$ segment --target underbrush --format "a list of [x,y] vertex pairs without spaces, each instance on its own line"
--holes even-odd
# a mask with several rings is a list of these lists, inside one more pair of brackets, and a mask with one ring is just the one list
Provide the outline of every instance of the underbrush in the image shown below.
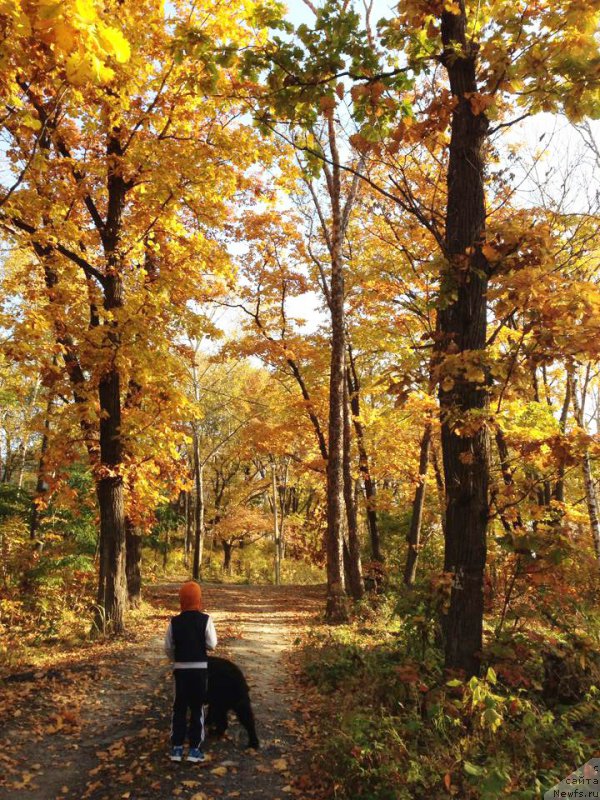
[[404,800],[455,797],[465,800],[534,800],[596,754],[600,732],[600,659],[597,639],[572,621],[567,633],[543,627],[496,639],[489,630],[483,676],[466,682],[443,671],[439,629],[426,599],[411,596],[412,613],[400,604],[401,616],[388,599],[376,598],[380,608],[375,611],[364,601],[351,625],[315,629],[301,644],[298,656],[302,680],[315,688],[323,711],[315,766],[328,777],[330,794],[339,800]]
[[3,555],[3,579],[0,585],[0,669],[35,660],[39,652],[44,653],[53,645],[67,646],[82,641],[89,632],[95,587],[95,572],[91,556],[77,552],[78,544],[69,545],[51,534],[47,534],[43,550],[39,551],[30,540],[26,524],[18,517],[9,517],[0,523],[0,536],[4,542]]
[[[205,557],[202,570],[202,578],[207,581],[240,584],[273,584],[275,579],[273,544],[264,540],[234,549],[229,570],[224,568],[222,552],[218,549],[205,551]],[[324,571],[322,567],[312,564],[307,561],[290,558],[284,558],[281,564],[281,583],[288,584],[314,585],[324,582]]]

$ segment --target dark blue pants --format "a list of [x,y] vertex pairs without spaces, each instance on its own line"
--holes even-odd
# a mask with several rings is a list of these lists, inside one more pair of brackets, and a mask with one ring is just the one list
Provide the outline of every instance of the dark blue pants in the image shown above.
[[204,706],[207,701],[207,681],[208,669],[177,669],[173,672],[175,683],[175,697],[173,705],[171,740],[172,746],[182,746],[185,742],[187,722],[187,712],[190,711],[190,719],[188,731],[188,739],[190,747],[199,747],[203,742],[205,733],[204,726]]

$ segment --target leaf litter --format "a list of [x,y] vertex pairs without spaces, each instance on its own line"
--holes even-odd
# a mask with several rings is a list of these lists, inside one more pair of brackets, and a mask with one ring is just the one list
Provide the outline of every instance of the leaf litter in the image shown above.
[[282,658],[310,614],[318,613],[321,603],[320,590],[305,587],[205,586],[206,608],[213,614],[219,635],[218,653],[234,659],[248,679],[262,750],[245,750],[246,732],[230,717],[230,730],[223,739],[207,741],[207,760],[199,764],[174,764],[167,760],[169,720],[172,697],[171,674],[162,656],[162,638],[167,621],[176,610],[177,584],[150,586],[144,614],[136,614],[135,623],[123,639],[93,643],[48,666],[26,673],[24,680],[4,680],[0,685],[0,736],[10,745],[0,752],[0,800],[142,800],[150,797],[154,800],[213,800],[246,797],[258,800],[282,800],[282,795],[319,799],[318,787],[307,778],[311,733],[297,712],[304,709]]

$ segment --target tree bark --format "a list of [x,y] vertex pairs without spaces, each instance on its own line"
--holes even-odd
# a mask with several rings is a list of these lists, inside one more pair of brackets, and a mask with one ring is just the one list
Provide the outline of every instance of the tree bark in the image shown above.
[[[482,149],[488,125],[485,113],[473,113],[469,97],[477,92],[476,69],[477,51],[467,38],[465,3],[459,0],[459,13],[443,12],[441,16],[443,50],[442,61],[449,77],[451,91],[456,103],[452,115],[447,184],[448,190],[445,241],[447,264],[442,276],[439,314],[441,355],[464,353],[471,358],[486,347],[487,288],[489,267],[482,251],[485,229],[484,161]],[[461,374],[452,376],[452,386],[440,384],[441,433],[447,505],[444,570],[453,576],[449,608],[443,620],[446,668],[462,670],[469,676],[479,674],[482,647],[483,613],[483,581],[486,558],[486,539],[488,519],[489,448],[487,431],[482,416],[489,402],[486,381],[471,380]],[[471,426],[463,426],[466,417]]]
[[126,605],[126,581],[125,576],[126,554],[126,537],[123,486],[123,480],[120,470],[122,466],[120,387],[120,374],[114,366],[101,379],[99,389],[101,415],[100,426],[100,446],[101,460],[97,490],[100,514],[101,566],[98,593],[98,605],[103,608],[103,627],[117,633],[123,630]]
[[420,536],[426,488],[426,481],[432,432],[432,423],[428,422],[425,427],[420,446],[418,485],[415,490],[410,527],[407,538],[408,548],[404,573],[404,584],[411,587],[415,581],[420,542]]
[[342,222],[340,202],[341,192],[339,159],[336,146],[333,112],[329,111],[328,116],[329,141],[333,157],[332,184],[330,192],[332,212],[331,249],[331,285],[330,290],[331,340],[329,398],[328,458],[327,467],[327,521],[326,544],[327,566],[327,590],[326,619],[333,623],[345,621],[348,615],[347,610],[342,550],[343,546],[343,430],[345,335],[344,294],[344,277],[342,259]]
[[[101,563],[97,602],[102,611],[104,629],[117,633],[124,630],[124,615],[127,603],[126,566],[126,532],[123,487],[123,445],[121,427],[121,377],[117,359],[120,337],[117,319],[105,323],[107,330],[104,343],[110,356],[99,382],[100,428],[100,464],[97,471],[97,491],[100,513],[100,551]],[[104,298],[103,304],[106,311],[115,312],[123,307],[122,257],[119,251],[122,215],[127,187],[120,170],[121,148],[118,129],[113,129],[108,136],[107,152],[110,162],[107,184],[108,196],[106,220],[102,235],[106,261],[106,271],[103,282]]]
[[363,481],[365,494],[367,522],[369,531],[372,557],[374,561],[383,562],[384,558],[382,553],[378,526],[377,511],[376,485],[371,475],[369,458],[365,443],[364,431],[360,418],[360,384],[353,355],[352,348],[348,345],[349,364],[347,376],[349,388],[353,422],[359,456],[359,468]]
[[194,516],[194,547],[193,570],[193,577],[196,581],[200,579],[204,540],[204,499],[203,470],[204,466],[201,462],[199,437],[195,425],[194,427],[193,439],[194,457],[194,473],[195,493]]
[[346,380],[344,384],[343,435],[343,465],[344,497],[346,512],[348,539],[348,573],[350,593],[354,600],[359,600],[363,597],[365,590],[361,564],[360,541],[358,533],[358,524],[354,490],[354,484],[351,467],[351,430],[348,385]]
[[126,577],[129,607],[134,608],[138,608],[141,602],[142,572],[141,568],[142,560],[142,537],[141,533],[133,524],[129,518],[126,519]]
[[274,460],[271,462],[272,478],[273,506],[274,542],[275,546],[274,573],[276,586],[281,585],[281,545],[278,509],[279,502],[275,463]]
[[192,508],[191,494],[188,490],[184,492],[185,498],[185,529],[184,552],[184,564],[187,569],[189,565],[189,557],[192,545],[192,523],[193,525]]

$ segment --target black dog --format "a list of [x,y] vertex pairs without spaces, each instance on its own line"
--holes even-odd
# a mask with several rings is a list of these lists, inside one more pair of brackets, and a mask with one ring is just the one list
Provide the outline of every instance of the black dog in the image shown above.
[[249,739],[248,747],[259,749],[259,742],[256,734],[254,717],[249,696],[249,687],[241,670],[232,662],[224,658],[208,656],[208,703],[209,707],[207,725],[219,735],[223,735],[228,727],[228,710],[234,711],[239,721],[247,731]]

